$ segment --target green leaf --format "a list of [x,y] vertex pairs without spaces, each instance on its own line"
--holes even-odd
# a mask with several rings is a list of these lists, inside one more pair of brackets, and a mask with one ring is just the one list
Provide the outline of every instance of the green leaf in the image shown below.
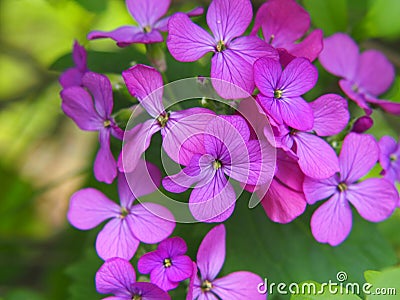
[[327,36],[339,31],[347,31],[348,23],[348,17],[347,0],[303,0],[303,4],[310,14],[312,23],[315,27],[320,28],[324,31],[324,35]]
[[390,299],[399,299],[400,295],[400,267],[385,269],[381,272],[371,271],[366,271],[364,275],[368,283],[372,285],[369,290],[369,292],[366,297],[367,300]]
[[[5,300],[28,300],[26,299],[33,300],[43,300],[45,299],[42,295],[37,292],[28,289],[22,288],[21,289],[17,289],[10,292],[5,295]],[[4,298],[0,298],[1,299],[3,299]]]
[[343,293],[339,293],[335,292],[337,288],[340,292],[340,286],[331,286],[332,292],[334,293],[331,293],[329,286],[325,285],[312,281],[307,281],[299,284],[298,293],[293,293],[290,299],[293,300],[342,300],[340,299],[349,300],[361,300],[361,298],[351,292],[351,290],[345,288],[345,283],[343,286]]

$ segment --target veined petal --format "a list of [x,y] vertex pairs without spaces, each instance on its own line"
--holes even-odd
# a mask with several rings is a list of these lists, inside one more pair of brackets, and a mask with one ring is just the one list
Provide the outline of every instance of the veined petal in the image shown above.
[[189,256],[183,255],[176,257],[172,259],[172,268],[167,268],[166,273],[167,276],[169,280],[175,282],[179,282],[187,279],[191,276],[193,271],[192,264],[193,263]]
[[379,147],[373,136],[365,134],[349,133],[344,140],[339,158],[341,180],[346,182],[348,184],[355,182],[363,176],[375,165],[378,160],[379,152]]
[[345,193],[335,193],[332,197],[318,208],[314,213],[311,219],[311,227],[312,233],[316,240],[321,243],[327,243],[332,246],[336,246],[342,243],[350,233],[352,225],[352,213],[351,208],[345,197]]
[[242,35],[250,24],[253,15],[251,2],[248,0],[213,0],[209,6],[207,13],[207,23],[214,35],[217,41],[223,41],[226,43],[236,37]]
[[[154,28],[163,32],[167,32],[168,30],[168,24],[170,19],[173,15],[166,17],[158,21],[157,22],[153,27]],[[203,7],[194,7],[196,8],[184,13],[189,17],[193,17],[202,15],[204,12],[204,11]]]
[[68,221],[75,227],[82,230],[87,230],[95,227],[105,220],[119,215],[120,209],[116,203],[107,198],[104,194],[97,190],[92,188],[87,188],[78,191],[72,195],[67,215]]
[[62,90],[60,94],[62,99],[62,109],[66,115],[72,119],[78,126],[82,130],[94,131],[98,130],[103,127],[103,120],[98,114],[94,107],[92,97],[86,90],[81,87],[74,86]]
[[128,90],[132,96],[137,97],[141,104],[151,116],[155,118],[159,116],[165,110],[164,106],[162,102],[163,90],[163,81],[160,73],[155,69],[151,67],[139,64],[134,66],[127,70],[123,71],[122,75],[127,86]]
[[398,193],[393,184],[382,178],[369,178],[359,183],[349,186],[346,192],[346,198],[357,210],[363,218],[371,222],[379,222],[385,220],[392,214],[398,203]]
[[237,300],[246,299],[263,300],[267,299],[267,295],[259,293],[257,289],[258,285],[263,282],[260,276],[250,272],[243,271],[239,271],[227,275],[223,277],[217,279],[213,281],[213,286],[212,291],[221,299]]
[[301,169],[305,175],[314,178],[321,179],[330,177],[340,171],[338,158],[332,147],[325,141],[319,137],[309,133],[299,132],[294,136],[296,143],[297,149],[296,153],[299,159],[298,162]]
[[309,204],[313,204],[320,200],[322,200],[331,196],[337,192],[337,188],[339,183],[339,179],[336,175],[326,179],[314,179],[306,176],[303,185],[304,192],[306,199]]
[[159,243],[158,249],[165,251],[171,257],[173,257],[183,255],[187,252],[187,246],[185,241],[180,237],[171,237],[173,238],[166,239]]
[[133,295],[140,295],[142,298],[142,300],[169,300],[171,299],[168,293],[163,290],[156,285],[148,282],[136,282],[131,285],[131,291]]
[[82,72],[88,71],[87,70],[87,53],[85,49],[82,45],[79,44],[77,40],[74,41],[73,50],[73,59],[74,63],[78,70],[79,70]]
[[270,98],[274,98],[274,92],[276,89],[280,78],[282,73],[282,69],[280,65],[279,61],[271,58],[260,58],[255,62],[253,67],[254,69],[254,77],[255,83],[258,88],[263,95]]
[[168,269],[164,267],[162,263],[161,263],[151,271],[150,276],[150,282],[156,285],[165,291],[171,290],[176,288],[179,284],[179,282],[175,282],[170,280],[167,275],[167,270],[173,267],[168,268]]
[[115,159],[111,151],[110,146],[110,130],[104,128],[99,131],[99,136],[100,148],[96,156],[94,164],[94,172],[95,176],[98,181],[103,182],[110,184],[113,182],[117,175],[117,164]]
[[105,75],[99,74],[92,72],[86,72],[82,79],[83,86],[87,88],[92,95],[94,99],[94,104],[97,111],[100,116],[105,119],[109,119],[112,112],[113,106],[113,101],[112,86],[110,81]]
[[272,97],[267,97],[261,94],[258,94],[256,100],[260,105],[266,114],[273,119],[276,123],[280,125],[284,123],[282,118],[279,100],[276,99]]
[[199,26],[193,23],[187,15],[183,13],[177,13],[170,18],[168,25],[168,30],[169,34],[167,40],[168,49],[174,58],[179,61],[188,62],[192,62],[197,60],[204,56],[206,53],[215,51],[215,46],[216,44],[211,35]]
[[329,72],[339,77],[342,77],[348,80],[353,80],[355,76],[358,67],[359,55],[359,50],[357,45],[351,37],[346,34],[342,33],[337,33],[324,39],[324,48],[319,56],[319,60],[323,67]]
[[395,115],[400,115],[400,103],[381,99],[373,98],[375,97],[370,97],[366,96],[366,101],[380,107],[380,108],[389,113]]
[[197,267],[199,268],[202,278],[210,280],[214,280],[223,266],[225,258],[226,242],[226,233],[225,226],[222,224],[216,226],[208,232],[206,236],[203,239],[199,247],[197,254]]
[[306,102],[303,98],[299,97],[284,98],[275,100],[280,111],[281,117],[284,123],[290,127],[295,129],[304,131],[312,129],[314,120],[313,116],[313,112],[310,104]]
[[129,12],[132,16],[142,27],[149,26],[153,26],[156,22],[158,20],[166,14],[170,5],[171,0],[148,0],[144,1],[140,0],[127,0],[126,2],[127,8]]
[[95,279],[96,285],[96,289],[99,293],[106,294],[113,294],[120,297],[130,297],[130,287],[136,280],[136,276],[135,271],[133,267],[130,262],[122,258],[115,257],[106,261],[97,272]]
[[160,251],[156,250],[156,251],[149,252],[142,255],[138,261],[137,267],[139,272],[143,274],[148,274],[154,269],[158,267],[163,266],[163,260],[167,257],[164,257],[164,251]]
[[294,190],[299,192],[303,192],[303,183],[305,176],[298,165],[298,161],[294,159],[282,150],[277,150],[277,161],[276,172],[275,177],[281,182],[285,185]]
[[395,153],[399,146],[398,146],[396,141],[393,137],[389,136],[384,136],[380,139],[379,143],[380,153],[379,157],[379,161],[383,169],[385,170],[389,168],[391,163],[390,155],[394,153]]
[[115,257],[120,257],[129,260],[133,257],[139,245],[139,241],[133,234],[130,227],[125,219],[118,217],[109,221],[99,233],[96,240],[96,250],[98,255],[104,260]]
[[60,75],[59,80],[59,81],[61,85],[64,89],[70,87],[77,86],[81,86],[83,74],[78,68],[74,67],[75,68],[70,68],[65,71]]
[[296,57],[303,57],[308,59],[312,62],[316,59],[323,49],[323,31],[319,29],[316,29],[309,34],[304,40],[299,43],[294,43],[285,47],[290,53]]
[[345,94],[357,104],[360,108],[364,109],[367,114],[369,115],[373,112],[372,111],[367,102],[364,95],[358,92],[355,85],[352,82],[345,79],[343,79],[339,81],[339,85]]
[[328,136],[337,134],[343,130],[344,130],[349,121],[350,115],[348,110],[347,101],[339,95],[333,94],[325,94],[314,101],[310,103],[311,107],[313,111],[314,119],[314,125],[313,130],[320,136]]

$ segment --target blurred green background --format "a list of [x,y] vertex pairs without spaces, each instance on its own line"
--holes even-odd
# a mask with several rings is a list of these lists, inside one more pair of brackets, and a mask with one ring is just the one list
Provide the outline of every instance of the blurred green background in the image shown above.
[[[115,199],[115,187],[96,183],[92,174],[92,162],[97,149],[97,137],[95,133],[82,132],[61,113],[58,78],[60,71],[72,65],[70,52],[75,38],[89,49],[89,69],[111,75],[113,83],[121,82],[119,73],[130,66],[133,61],[147,63],[142,45],[119,50],[112,41],[86,41],[86,34],[93,29],[109,30],[121,25],[133,23],[122,0],[0,0],[0,299],[14,300],[69,299],[100,299],[94,288],[94,274],[101,263],[93,248],[96,232],[80,232],[68,226],[65,216],[70,195],[82,186],[96,186]],[[241,203],[228,223],[227,258],[223,273],[246,269],[256,272],[263,277],[267,276],[277,281],[327,280],[333,278],[338,270],[348,271],[350,279],[359,282],[364,281],[363,272],[368,269],[380,270],[389,267],[398,266],[400,257],[400,212],[396,212],[392,218],[378,225],[368,224],[356,217],[353,233],[342,246],[334,248],[316,243],[310,235],[308,224],[311,210],[289,226],[270,223],[260,207],[251,212]],[[303,0],[302,4],[309,10],[314,27],[323,28],[326,37],[337,31],[349,32],[365,48],[376,48],[385,53],[400,73],[400,0]],[[207,59],[191,64],[179,64],[167,55],[169,80],[208,74]],[[398,137],[400,132],[400,118],[374,112],[375,125],[371,132],[378,138],[386,134]],[[176,232],[186,238],[189,244],[189,253],[195,258],[196,248],[210,225],[191,226],[179,225]],[[319,85],[307,96],[312,99],[323,93],[338,92],[337,79],[320,69]],[[197,5],[206,5],[207,1],[174,1],[170,11],[188,10]],[[396,82],[384,97],[400,103],[400,75],[397,75]],[[174,292],[173,299],[183,299],[184,288]],[[353,112],[356,116],[362,113],[352,105]],[[127,99],[117,94],[126,102],[117,106],[128,106]],[[205,25],[204,16],[195,21]],[[254,8],[263,2],[253,0]],[[374,175],[381,171],[377,166]]]

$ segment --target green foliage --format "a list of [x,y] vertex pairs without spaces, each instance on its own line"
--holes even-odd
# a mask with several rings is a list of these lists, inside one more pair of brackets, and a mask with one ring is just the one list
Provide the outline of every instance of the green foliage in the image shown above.
[[372,285],[369,290],[371,293],[366,296],[366,300],[391,299],[395,300],[400,298],[400,267],[386,269],[380,272],[374,271],[367,271],[364,273],[366,281]]

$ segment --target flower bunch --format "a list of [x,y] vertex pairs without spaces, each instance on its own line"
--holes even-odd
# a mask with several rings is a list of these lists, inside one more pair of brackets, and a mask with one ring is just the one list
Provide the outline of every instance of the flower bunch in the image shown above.
[[[136,64],[122,72],[122,79],[129,93],[139,103],[129,108],[133,114],[127,126],[120,125],[115,118],[112,84],[106,75],[89,71],[85,49],[75,41],[73,52],[75,66],[60,76],[62,109],[82,130],[98,131],[100,147],[94,163],[94,175],[97,180],[109,184],[118,181],[119,205],[98,190],[86,187],[71,197],[67,220],[75,227],[82,230],[91,229],[108,220],[97,236],[96,251],[105,262],[95,276],[98,293],[115,295],[115,299],[169,299],[168,291],[174,289],[183,281],[189,281],[187,299],[266,299],[256,291],[261,277],[248,271],[239,271],[216,279],[225,259],[226,228],[222,224],[215,227],[205,236],[198,249],[196,263],[188,256],[186,242],[179,236],[170,237],[180,219],[175,207],[163,202],[161,188],[173,195],[189,190],[187,208],[194,222],[214,223],[227,221],[234,212],[236,201],[243,189],[255,196],[249,206],[261,203],[268,217],[276,223],[288,223],[303,214],[307,206],[322,200],[327,200],[316,209],[311,218],[311,232],[317,241],[335,246],[343,242],[352,230],[352,205],[364,219],[375,223],[387,219],[399,204],[399,196],[394,184],[400,180],[399,145],[392,137],[385,136],[378,142],[372,135],[363,133],[373,125],[373,112],[376,108],[395,115],[400,115],[400,104],[377,98],[394,82],[394,68],[384,54],[375,50],[367,50],[360,54],[358,47],[351,37],[343,33],[338,33],[324,39],[320,28],[303,37],[310,28],[310,15],[294,0],[267,0],[256,13],[253,30],[246,33],[253,18],[253,10],[251,0],[212,0],[206,14],[207,29],[202,28],[189,18],[203,14],[203,9],[197,8],[188,13],[176,13],[164,18],[170,4],[170,0],[126,0],[127,9],[137,22],[137,26],[126,25],[109,32],[96,31],[89,33],[88,39],[111,38],[121,47],[137,44],[163,44],[165,34],[167,49],[175,60],[186,63],[201,60],[207,64],[210,57],[202,57],[211,52],[210,73],[194,79],[193,94],[171,95],[163,72],[167,66],[149,51],[151,66]],[[339,85],[344,94],[335,94],[329,91],[312,101],[306,101],[304,95],[318,85],[318,70],[313,63],[317,58],[327,71],[340,78]],[[157,146],[151,139],[156,135],[161,135],[162,145],[158,146],[178,169],[174,172],[168,172],[148,159],[146,153]],[[158,244],[157,249],[141,255],[137,263],[137,270],[148,277],[146,282],[137,282],[134,268],[129,261],[137,254],[141,243]],[[124,141],[118,158],[110,149],[111,136]],[[355,122],[347,98],[357,104],[365,114]],[[177,97],[184,99],[201,98],[197,105],[185,106],[173,101]],[[364,178],[379,161],[383,177]],[[139,200],[156,192],[160,193],[149,201]]]

